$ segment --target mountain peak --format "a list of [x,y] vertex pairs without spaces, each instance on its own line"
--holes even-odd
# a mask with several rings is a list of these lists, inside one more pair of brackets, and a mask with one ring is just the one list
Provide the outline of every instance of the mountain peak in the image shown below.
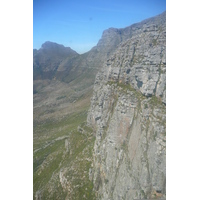
[[42,44],[41,49],[54,50],[63,50],[67,51],[65,50],[70,51],[67,53],[71,52],[70,53],[74,52],[73,53],[79,54],[77,52],[73,50],[69,47],[65,47],[64,45],[55,43],[56,42],[47,41],[46,42]]
[[[71,56],[75,56],[79,54],[78,53],[70,48],[71,47],[64,47],[64,45],[58,44],[54,42],[46,41],[48,42],[43,43],[40,49],[38,50],[33,50],[33,68],[38,70],[34,70],[34,79],[41,78],[41,77],[46,78],[52,78],[55,72],[62,61]],[[43,71],[42,73],[40,72]],[[49,73],[44,73],[47,72]]]

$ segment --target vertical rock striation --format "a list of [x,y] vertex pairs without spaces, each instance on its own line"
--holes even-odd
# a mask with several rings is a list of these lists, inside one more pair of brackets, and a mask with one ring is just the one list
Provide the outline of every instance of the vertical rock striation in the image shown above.
[[113,54],[109,57],[96,77],[91,105],[87,119],[88,124],[94,128],[96,134],[96,138],[93,155],[93,181],[97,199],[111,200],[124,199],[130,200],[135,199],[165,198],[166,194],[166,109],[166,12],[160,15],[124,29],[114,30],[127,33],[122,35],[128,35],[127,39],[122,41]]

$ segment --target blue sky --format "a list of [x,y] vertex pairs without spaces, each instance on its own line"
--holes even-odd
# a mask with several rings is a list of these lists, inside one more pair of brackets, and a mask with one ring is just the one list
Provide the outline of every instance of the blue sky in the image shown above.
[[97,44],[102,35],[103,31],[111,27],[118,28],[123,28],[132,24],[161,13],[166,10],[166,0],[95,0],[33,0],[33,48],[39,49],[45,41],[50,41],[70,47],[79,53],[83,53],[88,51]]

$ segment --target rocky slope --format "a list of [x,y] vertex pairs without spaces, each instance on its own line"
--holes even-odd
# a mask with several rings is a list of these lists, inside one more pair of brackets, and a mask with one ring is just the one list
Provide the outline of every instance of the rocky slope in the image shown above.
[[[34,88],[33,103],[34,123],[33,148],[33,180],[33,199],[137,199],[165,197],[165,143],[166,139],[165,132],[165,107],[166,103],[165,96],[166,85],[165,76],[166,67],[165,54],[165,13],[160,15],[122,29],[111,28],[104,31],[102,36],[97,45],[88,52],[80,55],[69,48],[50,42],[43,44],[41,49],[33,51]],[[92,96],[93,85],[94,91]]]
[[134,199],[165,198],[166,194],[166,95],[166,12],[160,15],[149,19],[128,28],[127,35],[131,32],[132,37],[121,43],[111,56],[107,60],[101,70],[96,77],[93,95],[90,108],[87,119],[87,123],[95,130],[96,137],[93,155],[93,167],[90,171],[92,177],[97,199],[125,199],[129,200]]
[[115,50],[120,43],[132,37],[136,30],[141,28],[143,22],[141,22],[122,29],[111,28],[103,32],[102,36],[97,45],[88,52],[80,55],[68,47],[51,42],[45,42],[39,50],[33,50],[33,74],[34,112],[34,121],[39,122],[54,118],[58,119],[58,118],[62,117],[70,112],[74,104],[71,104],[84,96],[91,96],[96,74],[102,67],[102,65]]
[[56,120],[72,111],[73,103],[84,96],[91,96],[96,74],[102,66],[102,64],[121,42],[131,37],[131,28],[129,27],[123,29],[116,29],[112,28],[104,31],[101,38],[96,46],[92,48],[89,52],[80,55],[68,47],[50,42],[45,42],[39,50],[34,49],[33,54],[33,74],[34,112],[34,121],[39,122],[49,120],[49,118]]

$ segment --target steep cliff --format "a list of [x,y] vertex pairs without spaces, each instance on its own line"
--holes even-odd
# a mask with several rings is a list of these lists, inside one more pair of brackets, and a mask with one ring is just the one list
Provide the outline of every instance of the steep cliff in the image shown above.
[[[34,135],[33,163],[34,179],[33,193],[34,199],[128,199],[165,198],[165,184],[166,180],[165,161],[166,128],[165,117],[166,99],[165,101],[166,79],[165,42],[166,38],[165,27],[165,13],[122,29],[111,28],[104,31],[102,36],[97,45],[88,52],[80,55],[69,48],[49,42],[45,43],[40,50],[33,50],[34,58]],[[94,85],[94,91],[92,97],[92,89]]]
[[166,12],[160,15],[132,26],[126,29],[128,35],[133,37],[122,42],[115,51],[107,60],[96,77],[93,95],[90,108],[87,119],[87,123],[95,130],[96,137],[93,155],[93,166],[90,171],[90,176],[92,177],[97,199],[125,199],[129,200],[134,199],[165,198],[166,194],[166,93]]
[[88,105],[91,96],[96,74],[102,68],[102,64],[114,51],[121,42],[126,40],[131,37],[132,30],[132,26],[122,29],[111,28],[103,32],[102,36],[97,45],[88,52],[80,55],[68,47],[51,42],[45,42],[39,50],[33,50],[33,73],[34,113],[34,122],[41,123],[41,121],[53,120],[57,120],[76,110],[73,103],[85,96],[90,96],[88,99]]

